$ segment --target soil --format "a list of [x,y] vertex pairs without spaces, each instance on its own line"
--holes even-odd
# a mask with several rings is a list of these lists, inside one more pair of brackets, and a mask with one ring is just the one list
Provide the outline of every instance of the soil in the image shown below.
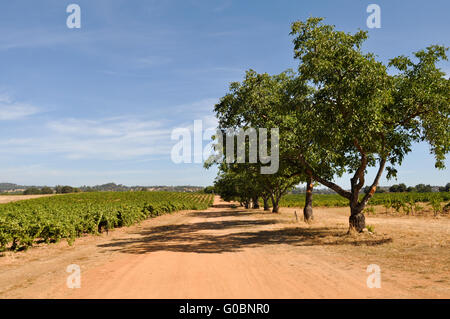
[[54,195],[49,194],[47,195],[1,195],[0,198],[0,204],[1,204],[18,201],[30,199],[42,197],[52,196]]

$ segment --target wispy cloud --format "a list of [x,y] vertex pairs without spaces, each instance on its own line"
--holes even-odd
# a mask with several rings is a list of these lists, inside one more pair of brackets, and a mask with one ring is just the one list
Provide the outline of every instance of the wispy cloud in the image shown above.
[[116,160],[131,159],[146,156],[164,155],[169,154],[171,145],[170,136],[171,130],[154,121],[124,118],[117,118],[97,120],[69,119],[48,122],[43,128],[45,132],[40,136],[35,137],[3,139],[0,143],[2,147],[1,153],[27,154],[40,155],[53,153],[61,155],[69,159],[89,159]]
[[100,32],[92,31],[93,32],[73,33],[69,36],[68,36],[67,32],[57,31],[41,28],[28,29],[12,29],[6,30],[4,29],[0,31],[0,51],[15,49],[53,47],[63,45],[69,45],[73,47],[76,47],[83,43],[95,43],[101,36]]
[[31,105],[14,101],[11,97],[3,93],[0,97],[0,121],[14,120],[18,120],[37,113],[40,111],[38,107]]
[[186,111],[197,114],[200,113],[204,114],[205,112],[213,110],[215,104],[217,104],[219,100],[218,98],[206,98],[198,101],[193,102],[180,105],[177,105],[175,108],[178,110],[186,112]]

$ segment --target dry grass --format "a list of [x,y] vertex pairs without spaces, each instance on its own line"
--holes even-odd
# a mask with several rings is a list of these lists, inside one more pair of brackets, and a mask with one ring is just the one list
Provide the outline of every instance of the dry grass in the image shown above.
[[302,212],[300,208],[284,208],[279,217],[282,222],[293,227],[287,232],[296,236],[307,232],[312,236],[306,236],[306,240],[309,244],[323,247],[332,253],[339,253],[349,256],[353,256],[371,263],[377,263],[390,270],[408,272],[425,279],[430,279],[437,283],[442,283],[449,287],[450,279],[450,218],[446,216],[435,217],[431,214],[425,212],[418,216],[413,216],[385,214],[385,207],[375,207],[376,213],[366,216],[366,224],[374,227],[374,233],[348,234],[348,209],[342,208],[315,208],[315,220],[311,225],[307,225],[302,222],[296,223],[293,211]]

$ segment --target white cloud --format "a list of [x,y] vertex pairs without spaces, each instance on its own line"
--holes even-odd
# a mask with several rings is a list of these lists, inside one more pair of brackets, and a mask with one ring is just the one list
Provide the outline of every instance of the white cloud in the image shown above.
[[19,119],[35,114],[39,112],[38,108],[32,105],[22,103],[18,103],[12,100],[11,97],[5,94],[0,94],[0,120],[2,121],[11,120],[15,120]]
[[196,114],[208,112],[211,113],[214,108],[215,104],[217,104],[219,100],[218,98],[206,98],[201,100],[186,104],[184,104],[176,106],[176,109],[180,111],[190,112],[191,115],[193,112]]
[[69,119],[50,122],[44,125],[41,136],[22,138],[5,138],[0,141],[1,148],[0,153],[13,154],[24,154],[39,155],[53,153],[59,154],[69,159],[89,159],[112,160],[132,159],[146,156],[163,155],[169,154],[172,143],[170,139],[170,129],[157,122],[138,119],[124,118],[116,118],[97,120]]
[[[171,150],[175,143],[170,137],[173,129],[177,127],[185,127],[192,128],[195,119],[202,120],[204,130],[217,127],[217,121],[211,111],[218,98],[207,98],[198,101],[169,108],[186,114],[182,119],[178,118],[161,121],[157,120],[153,117],[149,119],[146,115],[138,116],[120,116],[97,119],[68,118],[48,121],[28,130],[29,134],[24,136],[4,136],[0,141],[0,155],[4,157],[13,158],[17,156],[26,156],[30,158],[55,157],[76,160],[80,159],[113,161],[118,160],[151,160],[165,158],[169,159]],[[7,104],[11,102],[8,96],[0,96],[0,103]],[[30,115],[35,109],[27,109]],[[25,114],[25,108],[22,113]]]
[[193,129],[194,120],[202,120],[202,126],[204,130],[218,127],[218,121],[214,114],[213,110],[215,105],[219,102],[219,98],[206,98],[201,100],[186,104],[176,106],[177,111],[186,113],[186,120],[180,123],[179,127],[187,128],[191,130]]
[[8,30],[1,33],[0,46],[0,51],[21,48],[39,47],[53,45],[57,44],[61,44],[68,41],[67,36],[63,34],[52,34],[46,31],[41,29],[42,30]]

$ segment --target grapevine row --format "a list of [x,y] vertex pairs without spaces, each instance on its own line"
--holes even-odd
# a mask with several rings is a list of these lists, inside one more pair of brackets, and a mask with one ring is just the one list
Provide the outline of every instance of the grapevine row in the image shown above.
[[118,227],[128,226],[145,219],[180,210],[198,210],[205,209],[212,205],[213,195],[169,192],[102,192],[100,193],[85,193],[64,195],[28,200],[0,205],[0,250],[10,249],[15,250],[24,249],[31,246],[37,242],[57,242],[65,238],[71,245],[76,238],[86,234],[95,234]]

